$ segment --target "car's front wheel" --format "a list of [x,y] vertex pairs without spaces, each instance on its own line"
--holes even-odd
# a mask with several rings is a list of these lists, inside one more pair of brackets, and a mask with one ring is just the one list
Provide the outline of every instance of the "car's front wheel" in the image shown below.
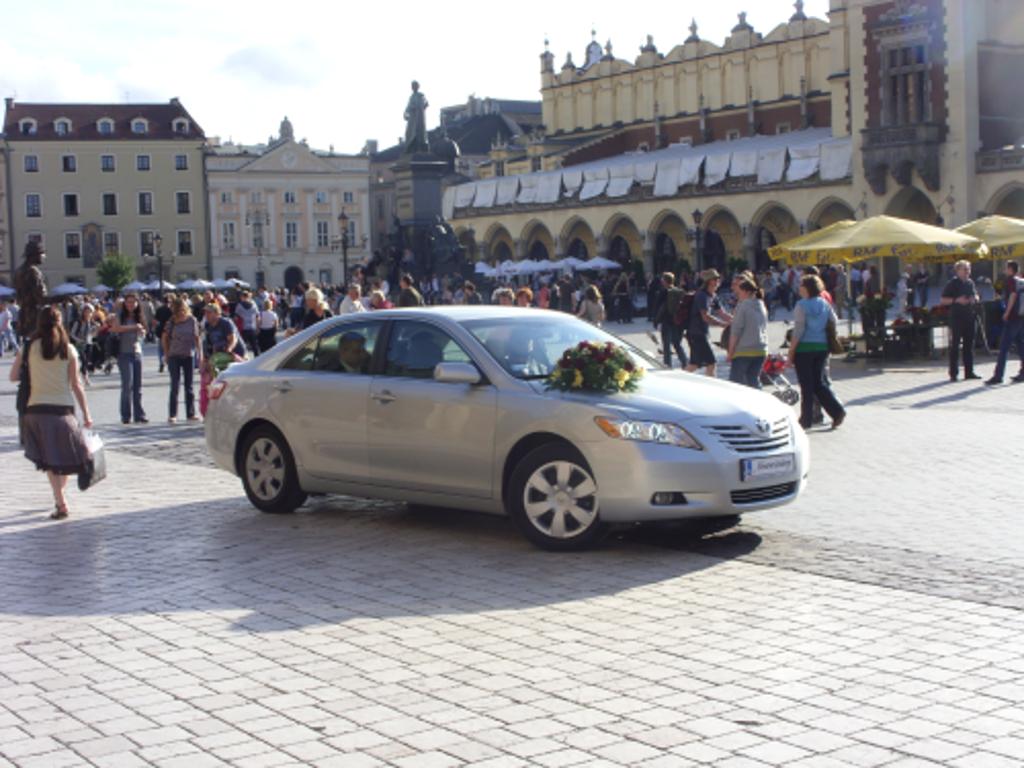
[[251,503],[261,511],[273,513],[291,513],[304,503],[307,497],[299,485],[293,456],[286,441],[278,431],[268,426],[259,426],[246,436],[241,457],[241,472],[244,489]]
[[521,460],[512,473],[507,502],[510,514],[528,539],[541,548],[560,551],[585,549],[599,542],[605,535],[608,527],[601,521],[596,480],[586,462],[576,449],[564,444],[550,444],[536,448]]

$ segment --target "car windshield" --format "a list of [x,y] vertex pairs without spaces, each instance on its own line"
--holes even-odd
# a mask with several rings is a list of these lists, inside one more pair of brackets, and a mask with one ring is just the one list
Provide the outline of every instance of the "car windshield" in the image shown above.
[[527,380],[548,378],[565,350],[585,341],[605,343],[609,341],[625,348],[634,359],[636,365],[649,369],[658,369],[662,367],[660,363],[626,342],[590,324],[572,317],[553,312],[538,312],[536,317],[496,318],[465,321],[461,324],[479,340],[504,369],[514,377]]

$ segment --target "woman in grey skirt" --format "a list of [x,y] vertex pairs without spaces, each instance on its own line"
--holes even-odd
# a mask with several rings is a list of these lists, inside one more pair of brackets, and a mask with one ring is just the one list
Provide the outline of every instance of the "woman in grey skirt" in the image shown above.
[[40,309],[37,330],[29,342],[19,351],[10,375],[12,381],[18,381],[23,359],[27,356],[29,383],[29,397],[22,418],[22,440],[26,456],[41,471],[46,471],[54,496],[55,510],[50,516],[54,519],[63,519],[69,515],[65,491],[69,475],[76,475],[83,470],[89,456],[74,410],[75,401],[80,406],[84,427],[92,427],[92,420],[79,373],[78,355],[62,324],[60,311],[50,304]]

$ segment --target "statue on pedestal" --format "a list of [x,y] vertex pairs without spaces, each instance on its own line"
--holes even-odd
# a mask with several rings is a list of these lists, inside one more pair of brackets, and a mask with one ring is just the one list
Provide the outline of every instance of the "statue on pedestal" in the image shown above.
[[412,91],[404,115],[406,122],[405,142],[403,148],[403,153],[410,154],[429,151],[425,121],[425,110],[429,105],[425,97],[419,90],[419,84],[416,80],[411,83]]

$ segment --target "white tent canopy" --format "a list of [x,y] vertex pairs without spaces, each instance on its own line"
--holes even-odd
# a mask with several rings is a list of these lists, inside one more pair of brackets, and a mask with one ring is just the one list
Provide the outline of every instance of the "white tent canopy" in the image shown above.
[[112,288],[104,284],[100,283],[95,286],[90,291],[97,294],[102,293],[108,293],[113,292]]
[[139,281],[134,281],[127,284],[121,289],[122,293],[127,292],[137,292],[146,290],[146,284]]
[[8,287],[9,286],[0,285],[0,296],[11,296],[15,295],[16,291],[12,288]]
[[79,284],[66,282],[58,285],[51,290],[50,294],[54,296],[68,296],[85,294],[87,291],[85,287]]
[[759,186],[804,180],[818,174],[824,182],[850,177],[852,170],[852,141],[849,137],[833,138],[830,128],[812,128],[778,135],[761,135],[697,145],[679,144],[648,152],[631,152],[550,171],[539,171],[515,176],[469,182],[457,185],[448,200],[453,211],[470,207],[487,208],[497,205],[521,205],[552,204],[561,199],[574,198],[585,201],[603,196],[607,198],[624,197],[637,184],[653,189],[655,197],[675,196],[682,186],[695,185],[711,188],[730,178],[754,178]]

